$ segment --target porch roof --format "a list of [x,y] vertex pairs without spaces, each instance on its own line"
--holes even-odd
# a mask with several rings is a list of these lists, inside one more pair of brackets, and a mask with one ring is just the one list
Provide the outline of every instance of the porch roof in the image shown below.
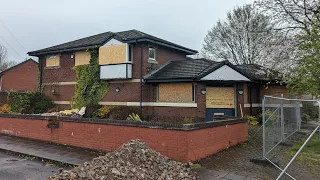
[[271,81],[280,79],[275,72],[261,66],[252,64],[238,65],[234,65],[228,61],[224,61],[218,62],[210,60],[204,59],[186,59],[184,60],[176,60],[170,61],[163,65],[157,70],[145,76],[144,78],[146,82],[175,82],[198,81],[208,81],[212,80],[223,81]]

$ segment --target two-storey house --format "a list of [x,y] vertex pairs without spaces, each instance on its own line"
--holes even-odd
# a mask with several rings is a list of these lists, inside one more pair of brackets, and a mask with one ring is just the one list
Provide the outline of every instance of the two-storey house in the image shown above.
[[[280,86],[276,83],[277,79],[260,66],[252,65],[235,66],[226,61],[218,62],[202,59],[190,59],[185,56],[196,54],[197,51],[176,44],[136,30],[118,32],[107,32],[28,53],[31,56],[39,56],[40,82],[44,93],[52,98],[56,104],[63,108],[70,108],[76,82],[76,75],[72,67],[89,63],[90,55],[86,50],[98,46],[99,50],[100,78],[108,80],[110,88],[108,93],[99,104],[104,105],[141,106],[144,115],[181,118],[190,117],[212,120],[214,114],[222,114],[236,116],[253,113],[253,108],[260,107],[259,101],[264,93],[272,94],[286,91],[285,87]],[[269,84],[269,91],[264,87]]]

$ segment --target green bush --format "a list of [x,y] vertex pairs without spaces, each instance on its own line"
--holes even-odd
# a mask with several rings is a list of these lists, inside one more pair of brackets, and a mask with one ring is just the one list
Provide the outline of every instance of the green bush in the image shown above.
[[133,113],[136,114],[140,115],[140,109],[139,107],[123,106],[112,106],[110,109],[109,115],[109,119],[116,120],[126,120],[129,115]]
[[315,106],[314,102],[302,102],[302,120],[305,121],[313,120],[317,118],[318,116],[319,118],[319,107],[317,106]]
[[53,104],[52,100],[48,97],[43,95],[37,94],[36,93],[35,99],[33,101],[34,104],[33,113],[38,114],[46,112],[55,105]]
[[35,98],[36,94],[37,93],[31,92],[20,93],[16,91],[9,91],[9,97],[11,102],[10,107],[11,105],[11,110],[12,112],[21,113],[22,111],[26,112],[31,113],[32,100]]
[[246,116],[248,120],[248,124],[251,125],[255,126],[259,123],[256,117],[252,116],[248,116],[250,115]]
[[108,118],[109,116],[110,108],[111,110],[112,106],[104,106],[100,108],[95,111],[94,111],[92,116],[95,118]]
[[53,104],[50,98],[40,94],[39,93],[31,92],[20,93],[16,91],[11,91],[8,93],[9,95],[11,111],[17,113],[36,113],[36,114],[45,112],[50,108],[54,105]]

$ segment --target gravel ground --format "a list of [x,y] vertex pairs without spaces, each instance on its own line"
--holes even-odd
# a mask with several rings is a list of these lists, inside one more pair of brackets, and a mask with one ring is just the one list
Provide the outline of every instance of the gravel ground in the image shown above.
[[18,156],[12,155],[7,154],[3,152],[0,152],[0,179],[3,180],[42,180],[47,178],[47,177],[56,173],[62,168],[59,167],[50,165],[50,166],[46,165],[40,161],[34,160],[33,161],[24,159]]
[[[253,139],[246,143],[240,144],[234,147],[230,148],[201,160],[199,163],[205,168],[215,170],[221,170],[233,172],[233,173],[245,176],[248,175],[253,174],[260,179],[274,179],[282,172],[271,165],[267,165],[257,164],[250,161],[250,159],[255,158],[261,159],[262,155],[262,132],[256,135]],[[268,157],[274,162],[280,165],[281,168],[284,168],[286,164],[290,161],[290,157],[289,152],[292,145],[301,141],[306,135],[296,133],[285,141],[286,146],[279,146],[273,150],[271,154]],[[287,172],[291,175],[297,179],[319,179],[319,172],[320,166],[315,165],[311,165],[307,162],[294,161],[294,162],[290,167]],[[257,130],[256,126],[255,128],[250,128],[249,133],[251,135]],[[281,179],[289,179],[289,177],[282,176],[284,177]]]

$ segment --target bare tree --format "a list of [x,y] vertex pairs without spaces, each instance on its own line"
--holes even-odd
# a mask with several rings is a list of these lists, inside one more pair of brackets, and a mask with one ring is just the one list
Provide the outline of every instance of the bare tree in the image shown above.
[[3,46],[0,44],[0,72],[1,72],[15,65],[16,63],[13,61],[8,60],[8,56],[7,49]]
[[295,39],[290,37],[284,32],[280,30],[275,30],[277,25],[270,17],[260,12],[252,5],[245,5],[241,7],[237,7],[232,11],[228,13],[226,21],[219,20],[215,26],[209,31],[205,38],[202,51],[202,56],[215,60],[228,60],[236,64],[257,64],[265,66],[269,68],[278,69],[287,69],[294,64],[294,60],[293,56],[296,52]]
[[320,21],[320,0],[255,0],[255,4],[259,6],[263,11],[271,16],[276,20],[283,25],[279,28],[285,28],[289,30],[302,30],[309,29],[315,25],[319,27],[319,24],[315,23],[315,21]]

